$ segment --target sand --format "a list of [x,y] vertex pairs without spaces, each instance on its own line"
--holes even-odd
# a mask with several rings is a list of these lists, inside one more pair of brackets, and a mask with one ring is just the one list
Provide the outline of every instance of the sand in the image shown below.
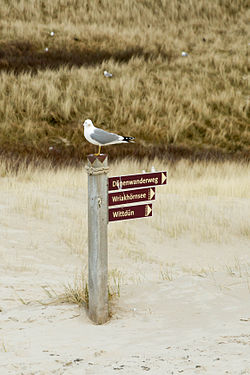
[[[112,318],[102,326],[94,325],[89,319],[85,308],[71,304],[50,304],[51,300],[45,290],[53,290],[59,294],[64,292],[64,284],[73,283],[77,274],[86,269],[87,254],[86,243],[86,202],[81,202],[81,193],[57,196],[53,190],[43,193],[51,210],[50,217],[41,215],[34,209],[33,215],[17,209],[12,192],[2,189],[0,200],[0,296],[0,375],[101,374],[219,374],[250,374],[250,300],[249,241],[247,237],[229,236],[228,241],[195,241],[190,234],[171,238],[152,225],[154,218],[120,223],[109,224],[109,269],[120,278],[120,296],[114,299],[111,306]],[[84,252],[73,251],[70,222],[74,223],[73,209],[78,207],[83,216],[82,227]],[[229,201],[234,211],[249,213],[249,200],[234,199]],[[215,215],[220,213],[221,207],[217,201],[211,206]],[[180,202],[181,197],[172,196],[170,201]]]

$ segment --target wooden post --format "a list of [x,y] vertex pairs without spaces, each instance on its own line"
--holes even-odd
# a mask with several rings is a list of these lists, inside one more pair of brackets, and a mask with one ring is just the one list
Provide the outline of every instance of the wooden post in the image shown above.
[[108,255],[107,236],[108,214],[108,183],[107,179],[108,165],[108,158],[106,154],[102,154],[98,156],[92,155],[88,155],[88,163],[87,167],[88,175],[88,276],[89,298],[89,316],[91,320],[97,324],[104,324],[108,319]]

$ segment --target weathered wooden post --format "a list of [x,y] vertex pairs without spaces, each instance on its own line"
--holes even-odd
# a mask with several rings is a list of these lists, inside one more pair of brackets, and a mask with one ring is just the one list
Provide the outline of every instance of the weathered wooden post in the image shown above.
[[88,173],[88,276],[89,298],[89,316],[91,320],[97,324],[104,324],[108,319],[109,314],[108,309],[108,246],[107,237],[108,215],[108,187],[107,174],[109,169],[108,166],[108,158],[106,154],[99,155],[88,155],[88,164],[86,168]]

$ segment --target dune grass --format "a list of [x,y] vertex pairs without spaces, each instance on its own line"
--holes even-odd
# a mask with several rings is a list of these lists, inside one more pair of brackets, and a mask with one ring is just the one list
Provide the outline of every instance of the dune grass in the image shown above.
[[[168,186],[157,189],[157,198],[154,204],[154,217],[150,224],[157,231],[159,238],[165,241],[166,237],[177,239],[189,235],[195,243],[208,242],[215,242],[220,243],[230,241],[232,237],[249,239],[248,219],[249,215],[249,164],[234,162],[217,163],[207,162],[192,163],[184,160],[168,166],[156,158],[153,162],[156,170],[168,170]],[[87,228],[87,177],[84,168],[75,168],[71,167],[55,169],[50,166],[39,169],[37,165],[19,168],[17,172],[14,165],[11,172],[8,162],[1,162],[0,167],[1,182],[0,188],[3,193],[7,194],[9,205],[9,211],[22,215],[34,217],[40,220],[45,220],[53,225],[54,220],[57,224],[57,237],[68,247],[72,254],[80,255],[85,259],[87,255],[87,231],[83,228]],[[142,248],[134,246],[126,248],[126,244],[135,245],[137,241],[137,235],[128,223],[117,223],[109,226],[109,237],[111,242],[124,242],[124,255],[138,260],[141,256],[147,257]],[[141,162],[133,162],[127,159],[120,163],[110,163],[110,176],[115,175],[138,172],[151,169],[152,162],[146,159]]]
[[[108,151],[111,159],[128,155],[139,157],[166,157],[176,160],[180,157],[206,159],[212,157],[216,159],[231,156],[248,159],[250,142],[249,121],[249,72],[248,68],[249,42],[247,1],[242,0],[188,1],[182,2],[175,0],[154,2],[145,0],[139,2],[115,0],[112,5],[107,1],[76,1],[57,0],[52,3],[48,1],[17,1],[3,1],[0,6],[0,142],[1,154],[8,157],[25,156],[35,156],[55,162],[84,160],[86,153],[93,152],[93,147],[85,141],[81,124],[85,118],[91,118],[95,124],[107,130],[135,136],[137,145],[111,146]],[[105,79],[102,72],[106,69],[113,73],[112,79]],[[189,52],[187,57],[180,56],[182,51]]]

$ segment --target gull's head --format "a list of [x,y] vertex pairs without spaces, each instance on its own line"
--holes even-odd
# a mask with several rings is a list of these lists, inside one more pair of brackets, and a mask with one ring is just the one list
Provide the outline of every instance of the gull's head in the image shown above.
[[93,126],[93,124],[91,120],[89,119],[85,120],[85,122],[83,124],[83,125],[85,128],[89,128]]

